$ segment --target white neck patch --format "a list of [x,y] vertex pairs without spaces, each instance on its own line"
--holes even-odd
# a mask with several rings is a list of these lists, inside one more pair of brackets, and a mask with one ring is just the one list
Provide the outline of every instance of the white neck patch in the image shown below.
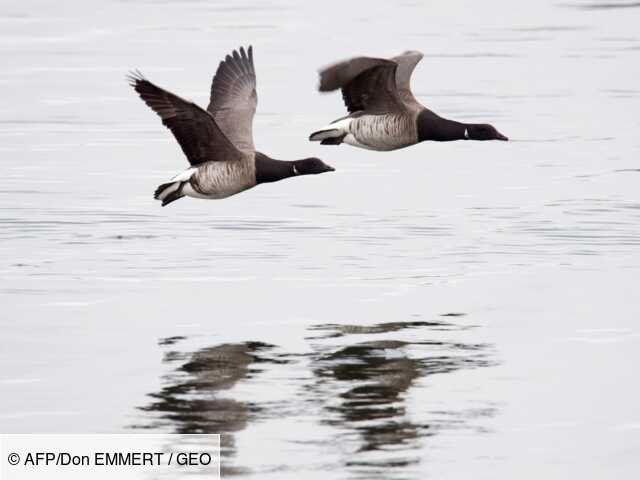
[[470,139],[467,128],[465,128],[464,133],[464,138],[466,139]]
[[293,168],[293,174],[295,175],[299,175],[299,173],[294,163]]

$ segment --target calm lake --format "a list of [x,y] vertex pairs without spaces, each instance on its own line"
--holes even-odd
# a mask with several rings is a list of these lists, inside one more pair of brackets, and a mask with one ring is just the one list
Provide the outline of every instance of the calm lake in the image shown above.
[[[640,3],[618,0],[511,2],[351,2],[69,1],[8,1],[0,4],[0,81],[4,94],[0,109],[0,431],[6,433],[141,432],[223,433],[223,473],[257,479],[568,479],[634,479],[640,468],[640,41]],[[278,159],[319,156],[337,171],[262,186],[223,201],[182,200],[162,209],[152,196],[156,186],[188,167],[179,145],[124,80],[129,69],[140,69],[150,80],[205,107],[216,65],[232,48],[254,45],[259,101],[253,129],[257,148]],[[352,55],[392,56],[410,48],[426,53],[411,80],[417,99],[443,116],[461,121],[493,123],[511,142],[430,142],[388,153],[308,143],[308,134],[345,113],[340,94],[317,93],[317,68]]]

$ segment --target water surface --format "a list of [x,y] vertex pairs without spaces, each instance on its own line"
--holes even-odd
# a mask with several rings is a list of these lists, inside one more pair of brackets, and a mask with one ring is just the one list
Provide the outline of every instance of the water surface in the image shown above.
[[[0,188],[0,390],[0,430],[7,432],[222,432],[225,472],[248,478],[462,478],[542,478],[634,478],[640,459],[640,402],[635,365],[640,361],[637,282],[640,271],[640,118],[638,2],[614,1],[532,2],[515,8],[502,2],[455,1],[435,7],[416,2],[299,4],[295,2],[62,2],[4,2],[0,8],[1,83],[6,94],[0,109],[0,147],[4,178]],[[321,156],[337,172],[266,185],[218,203],[185,199],[163,209],[151,197],[156,186],[187,166],[176,142],[124,81],[125,72],[137,67],[154,82],[206,106],[210,80],[220,59],[232,49],[249,43],[255,48],[259,103],[254,128],[256,146],[279,159]],[[317,68],[352,54],[394,55],[410,48],[426,53],[413,78],[415,96],[443,116],[471,122],[491,122],[513,141],[427,144],[384,154],[344,147],[321,147],[306,141],[309,132],[344,114],[340,96],[315,93]]]

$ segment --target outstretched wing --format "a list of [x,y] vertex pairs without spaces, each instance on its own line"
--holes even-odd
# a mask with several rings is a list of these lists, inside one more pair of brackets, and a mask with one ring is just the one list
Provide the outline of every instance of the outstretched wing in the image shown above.
[[357,57],[326,68],[320,71],[320,91],[331,91],[340,88],[347,110],[351,113],[362,110],[366,110],[371,113],[388,113],[402,108],[402,103],[397,90],[395,77],[398,66],[396,62],[384,59],[367,57]]
[[253,152],[255,148],[253,143],[252,124],[257,104],[256,80],[252,49],[250,45],[245,53],[245,48],[240,47],[239,51],[235,50],[221,62],[212,81],[210,103],[207,109],[214,117],[219,126],[236,147],[242,150]]
[[396,82],[401,98],[406,102],[420,105],[412,93],[410,86],[410,81],[412,73],[416,66],[424,56],[421,52],[415,51],[407,51],[400,55],[392,58],[398,65],[396,73]]
[[128,75],[129,82],[146,104],[160,116],[162,123],[170,129],[191,164],[196,165],[208,161],[238,161],[244,156],[229,140],[220,129],[213,118],[209,113],[193,103],[185,100],[155,85],[142,76],[139,72]]
[[365,71],[377,66],[389,65],[391,62],[385,59],[368,57],[355,57],[329,66],[319,71],[320,78],[319,91],[324,92],[333,91],[341,88],[347,84],[360,74]]

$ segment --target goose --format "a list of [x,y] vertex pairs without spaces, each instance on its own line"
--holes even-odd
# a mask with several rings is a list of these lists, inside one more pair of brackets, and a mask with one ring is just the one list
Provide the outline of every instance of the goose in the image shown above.
[[139,72],[131,72],[128,77],[129,82],[145,103],[160,116],[163,124],[170,129],[188,160],[191,167],[156,188],[154,197],[165,206],[185,196],[206,199],[223,199],[263,183],[274,182],[291,177],[335,171],[332,167],[315,157],[292,161],[276,160],[254,149],[252,123],[257,104],[256,83],[252,46],[246,50],[242,47],[228,55],[220,63],[212,82],[210,102],[206,110],[150,82]]
[[415,51],[407,51],[400,55],[389,59],[366,57],[358,57],[343,61],[321,70],[319,91],[326,92],[340,89],[349,115],[338,119],[310,135],[309,141],[318,141],[326,145],[338,145],[344,143],[361,148],[379,151],[388,151],[403,148],[427,140],[440,141],[463,140],[509,140],[491,125],[462,123],[440,117],[417,101],[410,89],[410,78],[414,69],[423,57],[422,53]]

